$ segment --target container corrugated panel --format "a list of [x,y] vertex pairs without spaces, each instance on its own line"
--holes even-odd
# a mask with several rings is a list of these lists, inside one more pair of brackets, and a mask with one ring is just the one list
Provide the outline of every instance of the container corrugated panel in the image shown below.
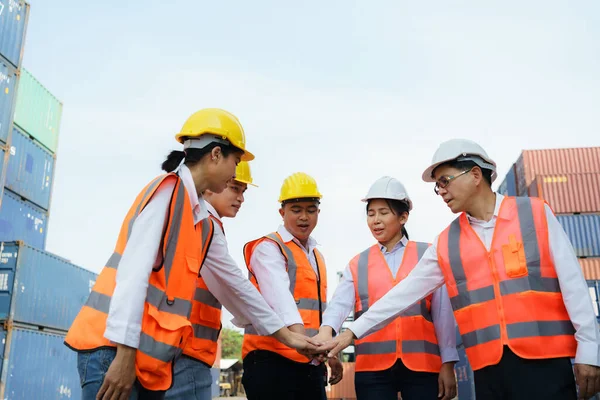
[[47,332],[21,327],[11,326],[7,331],[0,391],[0,398],[5,399],[25,400],[36,399],[52,400],[81,399],[80,381],[76,366],[77,362],[77,354],[64,345],[64,334]]
[[600,257],[600,215],[596,214],[581,214],[567,215],[558,215],[557,218],[568,236],[578,257]]
[[[326,389],[327,399],[356,399],[356,395],[354,385],[355,363],[342,362],[344,372],[343,377],[341,381],[335,385],[327,385]],[[332,374],[329,370],[329,376]]]
[[19,83],[14,116],[14,122],[24,131],[37,140],[54,154],[57,150],[59,129],[62,112],[62,103],[53,95],[35,78],[26,70],[22,69]]
[[3,188],[5,180],[6,165],[8,161],[5,150],[1,147],[0,148],[0,206],[1,208],[2,200],[2,196]]
[[97,275],[52,254],[23,244],[13,243],[1,243],[0,271],[4,274],[14,274],[13,284],[10,288],[10,277],[3,279],[9,282],[10,310],[0,310],[0,320],[5,319],[21,323],[52,328],[60,330],[68,330],[77,314],[85,303],[96,279]]
[[454,366],[457,382],[458,395],[458,399],[463,400],[475,399],[474,377],[473,372],[467,359],[464,346],[460,345],[457,349],[459,357],[459,361]]
[[527,195],[527,189],[537,175],[545,175],[568,174],[600,172],[600,147],[589,147],[585,148],[572,148],[556,149],[534,150],[524,150],[516,163],[517,183],[517,189],[518,195]]
[[600,258],[579,258],[579,262],[583,271],[586,280],[600,280]]
[[507,173],[503,181],[500,185],[498,189],[498,193],[507,196],[517,196],[516,181],[515,168],[515,164],[513,164]]
[[14,67],[4,60],[0,59],[0,146],[3,143],[7,143],[11,131],[13,114],[17,92],[16,90],[17,80],[17,73]]
[[220,397],[220,369],[218,368],[211,368],[211,379],[212,377],[211,390],[212,396],[213,398],[218,397]]
[[15,126],[13,132],[11,140],[5,185],[14,192],[46,210],[49,209],[55,158],[47,149],[24,134],[19,128]]
[[0,241],[7,242],[20,240],[34,247],[44,249],[45,245],[48,221],[48,215],[46,211],[28,201],[24,200],[6,188],[4,194],[0,208]]
[[600,212],[600,173],[583,173],[579,174],[539,175],[531,184],[529,190],[529,196],[540,197],[546,200],[557,214],[580,213],[596,213]]
[[29,5],[22,0],[0,0],[0,55],[4,57],[16,67],[20,67],[23,53],[24,44],[29,12]]

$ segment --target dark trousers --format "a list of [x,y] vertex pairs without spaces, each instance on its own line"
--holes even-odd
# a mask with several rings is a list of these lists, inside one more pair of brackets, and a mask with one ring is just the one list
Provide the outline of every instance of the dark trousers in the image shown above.
[[242,381],[248,400],[326,400],[325,385],[327,374],[325,365],[314,366],[307,363],[299,363],[288,359],[276,353],[262,350],[257,350],[249,353],[243,360],[244,371]]
[[418,372],[413,371],[407,368],[399,358],[396,363],[390,368],[382,371],[377,371],[369,372],[363,371],[355,373],[355,387],[357,400],[398,400],[398,392],[400,392],[403,400],[428,399],[434,400],[438,399],[438,373]]
[[498,364],[474,371],[475,388],[477,400],[529,400],[533,399],[556,400],[576,400],[576,388],[572,366],[569,358],[558,358],[534,360],[521,358],[512,352],[506,345],[502,357]]

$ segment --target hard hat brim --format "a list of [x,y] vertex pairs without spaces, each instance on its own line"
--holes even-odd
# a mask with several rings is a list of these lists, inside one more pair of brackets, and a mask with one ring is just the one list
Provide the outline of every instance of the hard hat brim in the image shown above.
[[322,196],[309,196],[305,197],[294,197],[285,199],[279,198],[278,201],[280,203],[284,203],[308,201],[315,201],[319,202],[322,198]]
[[246,180],[234,178],[234,181],[245,184],[249,185],[250,186],[257,187],[259,186],[255,184]]
[[[434,170],[441,165],[455,160],[460,157],[454,157],[435,163],[430,166],[423,172],[422,177],[422,181],[429,182],[433,183],[437,181],[432,176]],[[476,156],[479,157],[484,161],[489,163],[495,167],[496,167],[496,163],[493,160],[484,158],[478,155]],[[497,176],[496,171],[492,170],[491,180],[494,182]]]

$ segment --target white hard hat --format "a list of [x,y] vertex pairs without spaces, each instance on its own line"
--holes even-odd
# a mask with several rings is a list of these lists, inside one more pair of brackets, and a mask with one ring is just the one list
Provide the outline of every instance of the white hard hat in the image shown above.
[[434,170],[440,165],[450,161],[472,161],[478,165],[481,169],[488,169],[492,171],[491,179],[492,183],[496,178],[496,163],[489,157],[484,149],[478,144],[472,141],[465,139],[453,139],[440,144],[432,159],[432,164],[423,172],[422,179],[426,182],[436,182],[432,175]]
[[412,210],[412,203],[404,186],[401,182],[394,178],[385,175],[384,177],[380,178],[372,184],[366,196],[361,201],[366,202],[372,199],[387,199],[403,201],[407,203],[409,207],[409,211]]

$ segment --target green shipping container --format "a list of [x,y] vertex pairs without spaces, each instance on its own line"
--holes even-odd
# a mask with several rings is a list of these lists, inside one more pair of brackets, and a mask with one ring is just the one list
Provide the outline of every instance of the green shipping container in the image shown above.
[[55,153],[57,148],[59,129],[62,111],[62,103],[55,97],[36,79],[26,70],[22,68],[18,87],[16,104],[14,116],[14,123],[16,124],[29,135],[33,137],[53,153]]

